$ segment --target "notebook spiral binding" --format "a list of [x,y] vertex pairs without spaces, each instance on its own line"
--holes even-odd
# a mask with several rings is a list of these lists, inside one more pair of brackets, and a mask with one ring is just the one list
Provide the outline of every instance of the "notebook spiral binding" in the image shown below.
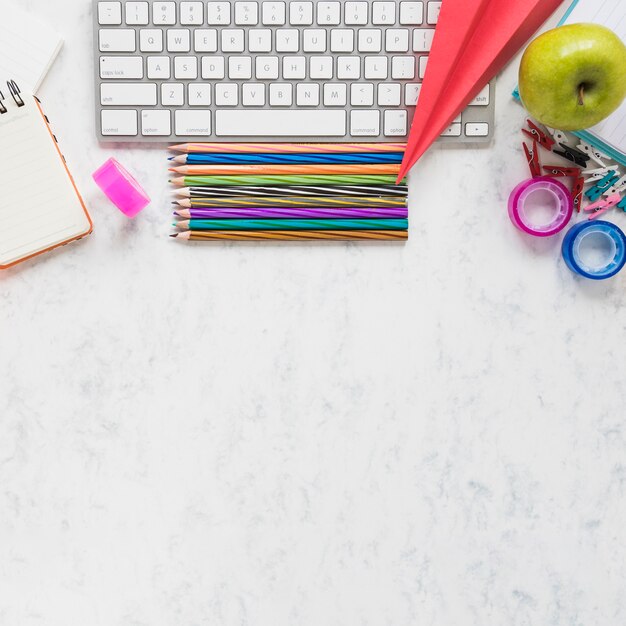
[[[19,87],[15,81],[11,80],[12,81],[7,81],[7,84],[10,94],[18,107],[21,107],[25,105],[25,103],[21,96],[21,91]],[[4,103],[5,97],[2,91],[0,89],[0,114],[4,114],[9,111]]]

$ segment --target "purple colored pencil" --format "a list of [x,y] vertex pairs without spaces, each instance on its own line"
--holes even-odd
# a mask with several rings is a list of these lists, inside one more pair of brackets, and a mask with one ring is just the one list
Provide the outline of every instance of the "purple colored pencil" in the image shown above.
[[217,208],[189,209],[176,211],[175,214],[189,219],[222,219],[235,218],[244,219],[249,218],[253,219],[274,218],[301,218],[305,219],[326,218],[353,218],[357,219],[364,218],[390,218],[403,219],[408,217],[408,209],[404,207],[356,208],[335,207],[331,208],[291,208],[277,207],[275,208]]

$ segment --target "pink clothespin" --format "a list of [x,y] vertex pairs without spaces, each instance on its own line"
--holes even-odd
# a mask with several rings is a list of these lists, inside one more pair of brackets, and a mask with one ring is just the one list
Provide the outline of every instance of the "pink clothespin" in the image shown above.
[[590,212],[589,220],[592,220],[597,218],[619,204],[622,199],[621,194],[613,194],[607,198],[598,200],[598,201],[585,207],[585,212]]
[[527,118],[527,123],[530,130],[522,129],[522,132],[535,141],[537,141],[541,146],[547,150],[551,150],[555,144],[555,140],[551,137],[545,131],[540,128],[531,120]]
[[531,178],[541,177],[541,166],[539,158],[539,153],[537,141],[533,139],[532,149],[528,147],[526,143],[523,143],[523,147],[529,167],[531,174]]

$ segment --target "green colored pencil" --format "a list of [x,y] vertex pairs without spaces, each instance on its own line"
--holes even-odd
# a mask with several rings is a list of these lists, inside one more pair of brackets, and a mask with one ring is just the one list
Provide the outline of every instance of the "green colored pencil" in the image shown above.
[[298,185],[364,185],[395,184],[397,178],[392,175],[286,175],[246,176],[235,175],[231,176],[192,176],[178,177],[171,180],[172,184],[179,187],[213,186],[270,185],[275,186]]
[[406,230],[408,226],[408,219],[277,219],[193,219],[182,221],[174,224],[180,228],[196,231],[205,230],[325,230]]

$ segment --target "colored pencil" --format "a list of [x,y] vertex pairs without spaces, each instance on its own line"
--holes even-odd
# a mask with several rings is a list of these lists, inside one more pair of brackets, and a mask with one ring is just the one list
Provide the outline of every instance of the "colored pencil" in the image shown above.
[[399,172],[400,164],[294,164],[248,164],[218,165],[213,164],[209,165],[184,165],[170,168],[169,171],[181,174],[187,177],[198,176],[227,176],[248,175],[252,176],[301,175],[341,175],[345,174],[358,175],[394,175]]
[[330,143],[303,143],[299,144],[285,143],[188,143],[171,146],[169,150],[185,153],[222,153],[226,150],[230,153],[352,153],[393,152],[404,152],[406,143],[354,143],[350,144]]
[[178,239],[194,241],[269,241],[403,241],[408,239],[408,232],[404,230],[383,230],[355,231],[327,230],[325,231],[186,231],[170,235],[170,236]]
[[277,186],[298,185],[340,185],[395,184],[395,176],[391,175],[283,175],[281,176],[192,176],[175,178],[170,181],[176,186],[208,186],[273,185]]
[[292,208],[304,208],[311,207],[316,208],[349,207],[356,208],[375,207],[407,207],[407,198],[399,196],[366,197],[354,196],[323,197],[315,196],[304,196],[244,197],[236,197],[188,198],[179,199],[173,203],[185,209],[200,210],[212,210],[216,208],[269,208],[285,206]]
[[343,163],[401,163],[403,156],[402,152],[381,153],[362,153],[318,154],[307,153],[297,154],[236,154],[224,153],[202,154],[191,153],[178,155],[169,159],[171,162],[183,165],[202,164],[256,164],[271,163],[282,164]]
[[403,219],[276,219],[193,219],[177,222],[177,227],[194,231],[207,230],[334,230],[402,230],[408,228],[408,221]]
[[228,187],[218,186],[186,187],[175,189],[175,195],[180,198],[192,198],[197,201],[202,198],[249,197],[275,197],[279,196],[286,197],[296,196],[305,197],[317,197],[344,196],[359,197],[386,196],[407,197],[408,189],[407,185],[384,184],[382,185],[329,185],[325,186],[287,185],[278,187],[274,186],[236,186]]
[[246,208],[188,209],[175,211],[175,215],[184,219],[200,220],[205,219],[263,219],[286,218],[314,219],[318,218],[325,219],[341,218],[346,219],[376,218],[397,219],[406,219],[408,215],[408,208],[351,208],[347,207],[337,208]]

